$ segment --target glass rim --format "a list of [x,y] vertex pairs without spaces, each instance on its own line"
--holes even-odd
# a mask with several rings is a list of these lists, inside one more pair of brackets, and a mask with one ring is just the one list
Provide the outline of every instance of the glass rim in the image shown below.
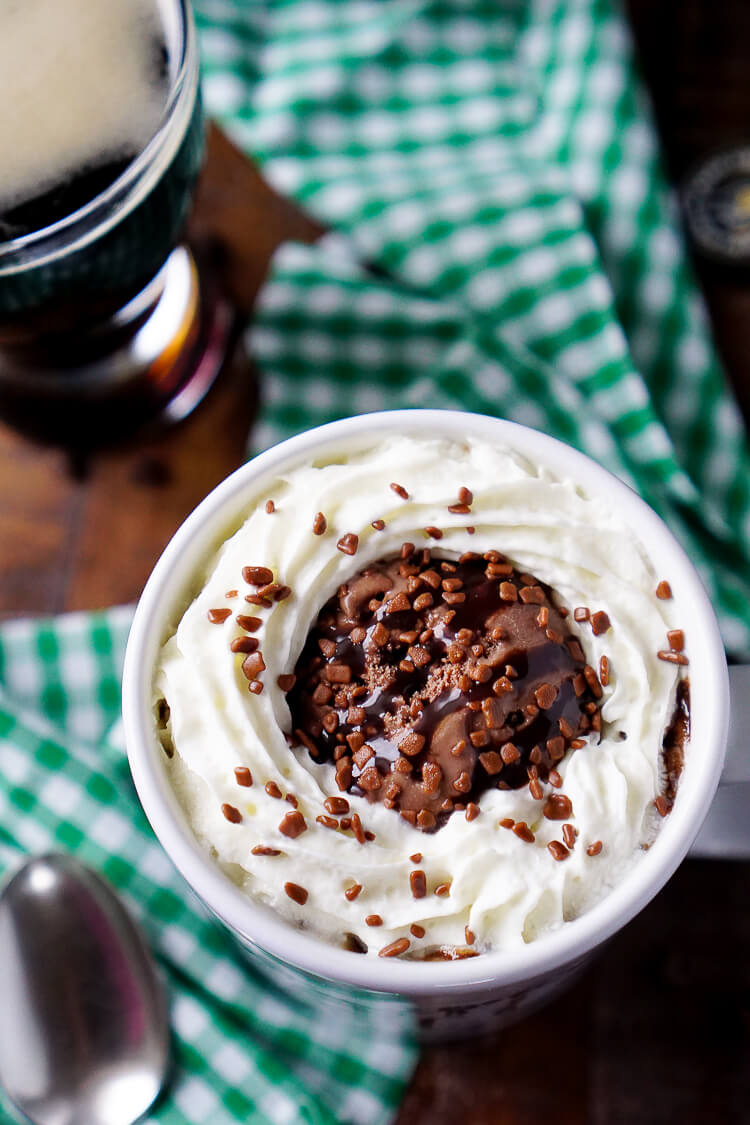
[[[197,93],[199,65],[196,31],[189,0],[177,0],[176,9],[179,19],[178,66],[170,85],[168,97],[156,129],[144,147],[112,183],[82,206],[53,223],[10,240],[0,242],[0,276],[27,271],[59,256],[79,249],[95,239],[124,214],[132,210],[151,188],[164,163],[172,157],[182,139],[192,112],[193,101]],[[181,129],[174,129],[173,125],[181,116],[183,120]]]

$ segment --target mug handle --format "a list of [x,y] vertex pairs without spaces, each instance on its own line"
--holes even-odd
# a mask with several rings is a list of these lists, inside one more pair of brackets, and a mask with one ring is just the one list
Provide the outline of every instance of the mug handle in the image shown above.
[[701,829],[689,852],[690,858],[750,859],[750,665],[736,665],[729,668],[731,712],[726,760],[716,795]]

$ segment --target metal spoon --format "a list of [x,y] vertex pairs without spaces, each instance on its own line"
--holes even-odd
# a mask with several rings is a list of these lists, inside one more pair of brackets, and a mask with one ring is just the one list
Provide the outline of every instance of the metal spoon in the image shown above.
[[162,1087],[168,1062],[169,1034],[165,995],[142,936],[112,890],[98,875],[70,856],[50,855],[29,860],[8,883],[0,896],[0,1081],[17,1108],[39,1125],[130,1125],[148,1109]]

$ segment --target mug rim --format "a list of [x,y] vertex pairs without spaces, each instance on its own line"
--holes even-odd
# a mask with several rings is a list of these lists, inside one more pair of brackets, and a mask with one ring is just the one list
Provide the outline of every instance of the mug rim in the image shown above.
[[[414,996],[476,991],[532,980],[578,960],[617,932],[659,892],[688,852],[713,799],[724,759],[729,718],[729,689],[725,653],[710,600],[690,559],[661,519],[631,488],[586,455],[539,431],[503,419],[453,410],[399,410],[360,415],[316,427],[281,442],[241,466],[209,493],[176,531],[154,568],[137,606],[127,646],[123,678],[123,719],[130,766],[141,804],[161,845],[201,901],[245,943],[256,945],[293,967],[327,980],[375,992]],[[461,960],[433,962],[362,957],[299,930],[239,889],[200,846],[188,825],[162,765],[163,751],[151,719],[152,672],[169,621],[165,608],[182,584],[184,610],[191,599],[186,587],[188,577],[214,546],[217,534],[227,529],[230,513],[239,519],[244,495],[258,492],[263,477],[295,462],[314,449],[318,456],[329,447],[364,439],[365,443],[382,431],[456,438],[457,433],[498,441],[526,457],[539,456],[544,466],[584,484],[587,490],[617,504],[654,561],[668,574],[676,600],[690,605],[689,650],[698,672],[694,685],[691,671],[691,732],[688,746],[702,748],[688,753],[675,804],[648,851],[602,899],[584,913],[525,945]]]

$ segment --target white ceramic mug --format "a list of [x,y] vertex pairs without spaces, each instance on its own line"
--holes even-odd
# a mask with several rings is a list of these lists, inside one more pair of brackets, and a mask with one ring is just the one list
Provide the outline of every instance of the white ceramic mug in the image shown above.
[[[128,645],[123,687],[125,733],[132,772],[141,802],[159,840],[185,879],[206,906],[274,978],[323,1005],[365,1005],[387,999],[414,1008],[422,1039],[435,1041],[484,1032],[523,1017],[570,983],[600,946],[640,911],[666,882],[691,848],[712,802],[722,774],[730,715],[729,678],[721,639],[710,601],[689,559],[658,516],[632,490],[582,454],[541,433],[499,419],[448,411],[401,411],[360,416],[323,426],[281,443],[241,467],[211,493],[182,525],[159,560],[138,605]],[[292,927],[261,904],[253,902],[215,865],[193,836],[166,776],[163,750],[155,732],[151,703],[153,674],[160,648],[189,599],[191,579],[227,534],[239,526],[249,502],[282,468],[333,451],[396,433],[479,438],[513,449],[584,486],[588,494],[603,496],[637,532],[662,574],[667,574],[682,619],[688,623],[691,692],[691,736],[674,806],[650,849],[609,894],[588,912],[522,948],[451,962],[428,962],[364,957],[335,947]],[[733,783],[750,781],[749,758],[739,739],[745,727],[737,720],[731,762]],[[734,706],[748,708],[750,668],[731,669],[741,688]],[[728,836],[717,848],[737,855],[749,842],[746,827],[744,844]],[[703,853],[717,853],[715,837],[703,833]],[[719,827],[726,830],[726,812]]]

